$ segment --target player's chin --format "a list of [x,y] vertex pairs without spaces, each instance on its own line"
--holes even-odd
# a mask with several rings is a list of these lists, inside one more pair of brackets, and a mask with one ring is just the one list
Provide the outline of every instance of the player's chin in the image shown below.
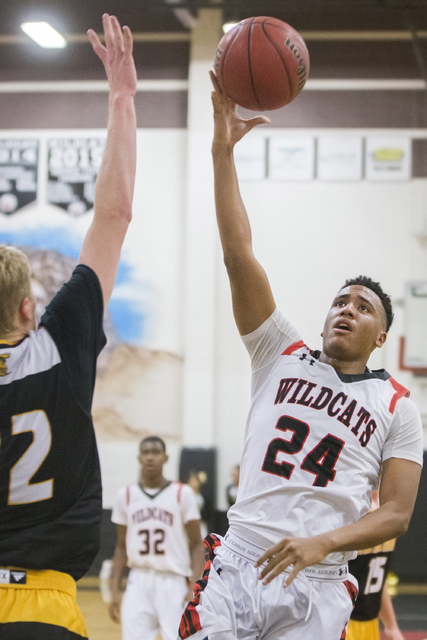
[[324,353],[333,359],[345,361],[354,359],[356,349],[355,348],[355,341],[350,331],[348,335],[344,334],[335,335],[324,344]]

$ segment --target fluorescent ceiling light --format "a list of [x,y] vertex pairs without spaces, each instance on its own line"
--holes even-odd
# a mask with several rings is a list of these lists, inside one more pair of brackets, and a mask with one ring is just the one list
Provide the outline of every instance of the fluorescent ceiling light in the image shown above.
[[239,23],[236,21],[232,21],[234,22],[228,22],[223,24],[223,32],[226,33],[231,29]]
[[44,48],[63,48],[68,44],[61,34],[54,29],[49,23],[44,21],[42,22],[26,22],[21,25],[21,29],[40,46]]

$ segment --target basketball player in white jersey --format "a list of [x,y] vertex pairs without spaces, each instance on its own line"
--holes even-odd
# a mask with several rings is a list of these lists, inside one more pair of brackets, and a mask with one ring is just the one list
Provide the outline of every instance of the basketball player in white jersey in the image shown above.
[[112,566],[112,601],[109,607],[110,616],[114,622],[120,622],[120,587],[126,565],[131,568],[121,606],[122,640],[154,640],[160,631],[163,640],[175,640],[179,623],[185,605],[192,597],[192,583],[203,574],[204,550],[200,532],[200,516],[193,490],[187,485],[166,480],[163,475],[163,466],[168,460],[164,441],[156,436],[149,436],[140,442],[140,455],[141,471],[139,483],[122,488],[118,493],[111,520],[117,524],[117,540]]
[[[204,542],[211,552],[204,576],[182,618],[179,636],[184,639],[253,640],[339,640],[345,633],[358,583],[348,574],[347,560],[355,556],[354,551],[374,546],[405,533],[411,516],[420,478],[423,448],[420,414],[406,392],[385,370],[371,372],[366,366],[371,352],[384,344],[393,317],[390,300],[378,284],[363,276],[347,282],[338,292],[324,322],[322,351],[311,351],[289,321],[278,311],[265,273],[253,254],[249,221],[239,191],[233,156],[234,145],[256,125],[269,122],[263,115],[244,121],[236,111],[236,106],[221,91],[212,72],[215,133],[212,148],[214,166],[216,210],[224,258],[231,285],[234,317],[252,361],[252,404],[247,423],[237,500],[228,513],[230,527],[223,540],[213,534]],[[370,514],[371,492],[376,488],[382,463],[381,506]]]

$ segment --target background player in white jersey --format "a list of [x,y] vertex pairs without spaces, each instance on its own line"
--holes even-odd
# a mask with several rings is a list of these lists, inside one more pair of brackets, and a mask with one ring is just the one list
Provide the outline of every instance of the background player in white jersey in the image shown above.
[[10,247],[0,247],[0,359],[3,363],[0,387],[0,637],[16,640],[74,640],[88,637],[85,623],[75,601],[77,580],[86,573],[98,551],[102,510],[101,479],[91,412],[97,357],[106,343],[102,325],[103,311],[111,296],[123,241],[131,218],[136,159],[136,122],[134,102],[136,74],[132,53],[132,36],[128,27],[121,28],[115,17],[103,14],[105,47],[92,29],[88,33],[91,44],[104,65],[109,82],[108,136],[96,186],[93,220],[83,242],[78,264],[71,278],[48,305],[36,329],[35,301],[30,284],[30,265],[24,254]]
[[[349,576],[347,562],[357,550],[374,546],[405,532],[414,506],[422,465],[422,428],[418,410],[406,396],[408,392],[384,371],[370,372],[366,366],[371,352],[384,344],[392,318],[391,302],[378,284],[364,276],[347,282],[334,299],[324,325],[322,352],[308,350],[297,331],[277,309],[266,274],[254,256],[249,222],[239,191],[233,156],[234,145],[255,125],[269,122],[263,115],[246,121],[237,114],[236,107],[221,91],[212,72],[215,133],[212,148],[214,166],[216,211],[223,251],[231,286],[234,317],[252,360],[252,403],[247,423],[237,502],[228,512],[230,528],[223,540],[208,536],[212,564],[207,563],[205,574],[184,614],[180,626],[180,638],[241,639],[338,640],[345,631],[357,590],[355,581]],[[381,463],[383,467],[380,508],[370,514],[371,491],[377,487]],[[300,299],[310,312],[310,294],[308,285]]]
[[139,459],[141,465],[140,482],[119,489],[111,520],[117,524],[117,539],[112,565],[112,600],[109,607],[110,616],[114,622],[120,622],[120,586],[126,566],[130,568],[127,584],[121,607],[122,640],[154,640],[160,631],[164,640],[175,640],[179,623],[185,604],[193,597],[192,585],[202,574],[204,559],[204,549],[200,532],[200,516],[193,490],[187,485],[165,479],[163,475],[163,466],[168,460],[164,441],[156,436],[149,436],[141,441]]

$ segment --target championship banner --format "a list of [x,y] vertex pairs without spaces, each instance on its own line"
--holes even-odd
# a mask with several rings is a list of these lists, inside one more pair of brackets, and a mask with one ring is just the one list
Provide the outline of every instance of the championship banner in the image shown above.
[[85,138],[59,138],[47,140],[48,152],[48,172],[47,201],[63,209],[73,216],[78,217],[93,207],[96,177],[100,166],[105,145],[105,139]]
[[39,146],[38,140],[32,139],[1,139],[0,144],[0,212],[6,215],[11,215],[37,199],[37,181]]

